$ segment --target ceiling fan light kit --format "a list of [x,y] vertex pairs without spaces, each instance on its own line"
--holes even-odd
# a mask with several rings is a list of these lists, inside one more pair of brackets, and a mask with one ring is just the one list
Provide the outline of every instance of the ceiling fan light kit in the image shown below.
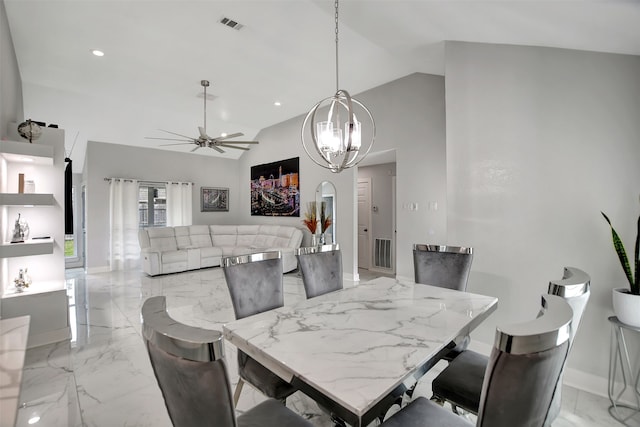
[[[373,145],[375,138],[375,122],[369,110],[359,101],[351,97],[346,90],[339,89],[338,70],[338,0],[335,0],[335,53],[336,93],[332,96],[324,99],[314,105],[305,118],[303,122],[301,133],[303,147],[308,156],[317,164],[334,172],[338,173],[347,168],[355,166],[366,157]],[[362,139],[362,125],[355,113],[354,106],[363,112],[362,117],[369,122],[368,127],[371,133],[371,138]],[[316,115],[321,108],[329,110],[326,119],[317,119]],[[310,134],[311,142],[306,136]]]
[[181,137],[181,139],[171,138],[149,137],[144,137],[147,139],[155,139],[169,141],[182,141],[178,143],[164,144],[160,146],[188,145],[195,144],[196,146],[189,152],[194,152],[199,149],[208,147],[220,153],[226,153],[221,147],[248,151],[249,148],[233,145],[236,144],[258,144],[258,141],[227,141],[230,139],[243,136],[243,133],[235,133],[218,137],[212,137],[208,136],[206,128],[206,118],[207,88],[210,84],[209,80],[201,80],[200,83],[204,90],[204,116],[203,127],[198,127],[199,137],[195,138],[162,129],[158,129],[169,134]]

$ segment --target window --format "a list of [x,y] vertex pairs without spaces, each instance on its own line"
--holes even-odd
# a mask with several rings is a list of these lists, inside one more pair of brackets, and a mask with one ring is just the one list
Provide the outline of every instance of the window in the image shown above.
[[138,202],[139,210],[139,228],[150,227],[166,226],[166,189],[165,185],[140,183],[139,190],[139,198]]
[[[76,227],[74,227],[74,234],[65,234],[64,255],[68,258],[77,258],[77,248],[75,236]],[[75,189],[73,186],[71,189],[72,209],[75,214],[76,211],[76,204]]]

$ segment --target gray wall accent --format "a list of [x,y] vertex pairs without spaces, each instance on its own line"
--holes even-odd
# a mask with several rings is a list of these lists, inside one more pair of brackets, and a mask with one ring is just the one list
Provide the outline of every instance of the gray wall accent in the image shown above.
[[[353,194],[355,175],[352,169],[346,170],[339,174],[335,174],[313,163],[305,153],[301,144],[300,131],[304,116],[300,116],[264,129],[258,134],[257,139],[261,143],[242,156],[239,161],[240,168],[237,172],[239,176],[240,202],[238,216],[240,224],[280,224],[298,227],[305,230],[302,220],[307,209],[307,204],[315,200],[316,187],[323,181],[330,181],[335,185],[337,197],[336,222],[337,241],[340,245],[343,254],[344,272],[349,275],[358,274],[355,270],[354,253],[353,220],[355,213]],[[250,170],[251,166],[287,159],[299,156],[300,172],[299,177],[301,212],[300,217],[266,217],[250,215]]]
[[[446,240],[446,190],[444,77],[415,73],[354,96],[370,109],[376,122],[377,134],[374,151],[396,150],[397,178],[397,271],[399,276],[413,277],[412,254],[412,244],[430,237],[432,241],[441,242]],[[357,175],[351,168],[336,175],[316,165],[308,158],[301,145],[300,132],[304,115],[264,129],[258,134],[259,145],[240,158],[240,189],[245,188],[241,201],[239,216],[243,223],[262,223],[276,220],[249,216],[249,186],[250,166],[300,156],[300,168],[301,203],[304,211],[307,202],[314,200],[316,186],[323,180],[333,181],[337,191],[337,241],[342,249],[345,274],[357,274],[357,195],[356,191]],[[429,212],[424,208],[415,211],[403,210],[402,205],[416,201],[420,207],[426,207],[429,200],[437,200],[440,207],[438,211]],[[289,225],[302,226],[301,218],[280,219]]]
[[[415,73],[365,92],[357,97],[371,109],[377,125],[376,150],[381,151],[396,149],[396,210],[397,214],[396,257],[396,274],[400,277],[413,279],[412,244],[426,241],[442,244],[456,244],[447,239],[446,171],[445,104],[444,76]],[[438,203],[438,210],[429,211],[427,207],[430,200]],[[417,204],[419,210],[408,210],[407,205],[411,203]]]
[[[104,178],[109,177],[134,178],[151,181],[193,181],[193,224],[237,224],[237,214],[241,196],[238,186],[238,161],[186,153],[182,153],[90,141],[88,145],[85,168],[87,213],[87,231],[86,268],[91,271],[108,269],[109,249],[109,187]],[[230,212],[200,212],[200,186],[211,187],[228,187],[230,191]]]
[[612,315],[611,294],[613,288],[625,286],[625,280],[611,243],[610,231],[599,211],[606,211],[631,252],[639,210],[640,156],[640,57],[536,47],[524,47],[450,42],[446,46],[447,165],[448,225],[450,240],[474,246],[474,259],[468,291],[499,297],[499,309],[473,334],[476,339],[491,343],[495,326],[502,322],[528,319],[536,315],[540,294],[546,292],[549,280],[561,277],[563,265],[578,267],[592,275],[592,293],[570,355],[569,366],[585,373],[607,378],[610,327],[606,317]]
[[0,137],[8,137],[7,125],[11,122],[21,123],[24,119],[22,88],[22,83],[6,13],[4,2],[0,0]]

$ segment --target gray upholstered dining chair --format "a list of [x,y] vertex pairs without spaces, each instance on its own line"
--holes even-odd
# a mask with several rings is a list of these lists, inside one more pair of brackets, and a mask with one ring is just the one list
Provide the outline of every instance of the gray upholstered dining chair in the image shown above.
[[427,284],[462,291],[466,291],[468,278],[473,258],[473,251],[471,247],[463,247],[423,244],[414,244],[413,249],[413,256],[415,283]]
[[337,243],[332,245],[328,245],[298,248],[295,252],[301,273],[304,287],[307,298],[311,298],[341,289],[343,288],[343,272],[341,252]]
[[[283,306],[284,302],[283,283],[283,271],[281,253],[276,251],[222,258],[222,266],[229,291],[236,319],[240,319]],[[239,379],[234,394],[234,404],[237,404],[244,382],[247,382],[267,396],[284,402],[289,395],[296,391],[292,386],[242,351],[238,349],[238,369]]]
[[[414,279],[416,283],[426,284],[461,291],[466,291],[468,279],[473,258],[473,249],[468,247],[422,244],[414,244],[413,249]],[[471,338],[467,335],[444,356],[444,360],[452,360],[468,347]]]
[[[499,427],[541,427],[545,425],[549,414],[549,410],[568,352],[573,311],[565,300],[555,295],[542,295],[542,315],[533,321],[497,327],[494,343],[484,379],[476,426]],[[383,423],[380,427],[430,427],[467,427],[473,424],[467,420],[420,396]]]
[[172,424],[177,427],[213,426],[220,427],[248,427],[256,425],[278,427],[285,425],[290,426],[311,427],[310,423],[277,401],[272,399],[263,402],[236,418],[224,352],[224,342],[221,332],[189,326],[176,321],[169,316],[166,310],[166,300],[163,295],[146,299],[142,307],[143,335],[153,370],[164,399]]
[[[432,382],[433,395],[432,400],[441,401],[448,401],[456,413],[458,407],[466,411],[477,414],[479,409],[482,386],[489,357],[467,349],[451,362]],[[569,343],[571,347],[583,313],[590,296],[590,278],[588,274],[579,269],[571,267],[565,267],[562,279],[550,281],[547,294],[561,296],[573,309],[573,319]],[[554,394],[554,400],[551,407],[549,421],[553,421],[560,411],[561,387]]]

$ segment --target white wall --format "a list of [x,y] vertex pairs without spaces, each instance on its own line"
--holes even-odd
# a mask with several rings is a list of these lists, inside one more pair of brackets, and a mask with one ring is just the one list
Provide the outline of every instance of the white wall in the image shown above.
[[[99,271],[108,269],[109,249],[109,185],[103,178],[110,177],[133,178],[150,181],[187,181],[194,182],[193,191],[193,224],[236,224],[241,195],[238,186],[238,161],[188,153],[182,153],[90,141],[88,145],[84,172],[86,185],[87,218],[86,223],[87,230],[86,267],[89,271]],[[211,187],[226,187],[230,189],[230,212],[200,212],[200,186]]]
[[4,2],[0,0],[0,138],[8,136],[7,126],[11,122],[21,123],[24,119],[23,108],[22,83],[8,22]]
[[[370,109],[376,122],[377,136],[373,151],[396,150],[397,179],[398,229],[397,238],[398,256],[397,271],[400,276],[413,277],[411,249],[415,239],[443,242],[446,235],[446,204],[444,77],[417,73],[391,82],[354,96]],[[299,116],[288,121],[263,129],[258,135],[259,144],[240,159],[240,188],[247,188],[240,205],[240,217],[243,223],[259,223],[281,221],[290,225],[301,226],[301,218],[285,218],[277,220],[273,218],[251,217],[249,213],[249,182],[250,166],[300,156],[300,173],[301,201],[304,211],[307,202],[314,200],[316,186],[323,180],[334,182],[337,192],[337,242],[341,245],[345,274],[357,274],[357,237],[355,232],[357,220],[356,174],[351,168],[336,175],[316,165],[308,158],[301,145],[300,132],[304,116]],[[440,209],[435,212],[402,210],[401,206],[409,202],[418,202],[420,206],[426,206],[428,200],[438,200]]]
[[[417,243],[455,244],[459,242],[447,238],[445,106],[444,77],[418,73],[391,82],[358,95],[358,99],[364,102],[370,109],[376,121],[377,133],[375,149],[380,151],[396,149],[396,165],[397,257],[396,270],[397,276],[413,279],[412,244]],[[438,211],[427,211],[428,201],[435,201],[438,205]],[[408,203],[416,203],[419,209],[414,211],[405,208]]]
[[606,378],[608,365],[610,328],[606,318],[612,314],[611,289],[626,284],[611,243],[608,226],[600,215],[601,210],[608,214],[631,251],[639,211],[638,198],[640,186],[640,57],[533,47],[522,47],[451,42],[446,45],[447,182],[449,240],[474,246],[475,252],[468,291],[499,297],[499,309],[474,333],[475,338],[491,344],[497,322],[529,319],[536,314],[540,294],[546,292],[548,280],[561,277],[563,265],[578,267],[592,275],[592,295],[574,344],[568,367]]
[[[4,2],[0,0],[0,140],[8,136],[8,126],[10,122],[20,123],[24,120],[23,109],[22,84],[7,18]],[[0,230],[7,230],[8,222],[8,210],[5,205],[0,208]],[[7,277],[8,273],[8,264],[6,258],[0,261],[0,278]],[[4,159],[0,159],[0,177],[6,176],[7,170],[7,165]],[[6,191],[6,182],[0,179],[0,191]]]
[[[343,257],[344,271],[347,275],[357,274],[353,260],[355,247],[352,227],[354,211],[353,192],[355,176],[353,170],[349,169],[339,174],[335,174],[317,165],[310,160],[302,148],[300,137],[300,133],[303,117],[297,117],[287,121],[262,130],[257,137],[260,144],[255,146],[241,157],[238,169],[240,194],[240,209],[238,213],[239,223],[254,224],[280,224],[293,226],[305,229],[302,221],[309,202],[315,201],[316,188],[323,181],[330,181],[335,185],[337,197],[335,221],[337,235],[336,240],[340,244]],[[282,217],[250,216],[250,170],[251,166],[299,157],[300,172],[299,176],[301,216],[288,218]]]

